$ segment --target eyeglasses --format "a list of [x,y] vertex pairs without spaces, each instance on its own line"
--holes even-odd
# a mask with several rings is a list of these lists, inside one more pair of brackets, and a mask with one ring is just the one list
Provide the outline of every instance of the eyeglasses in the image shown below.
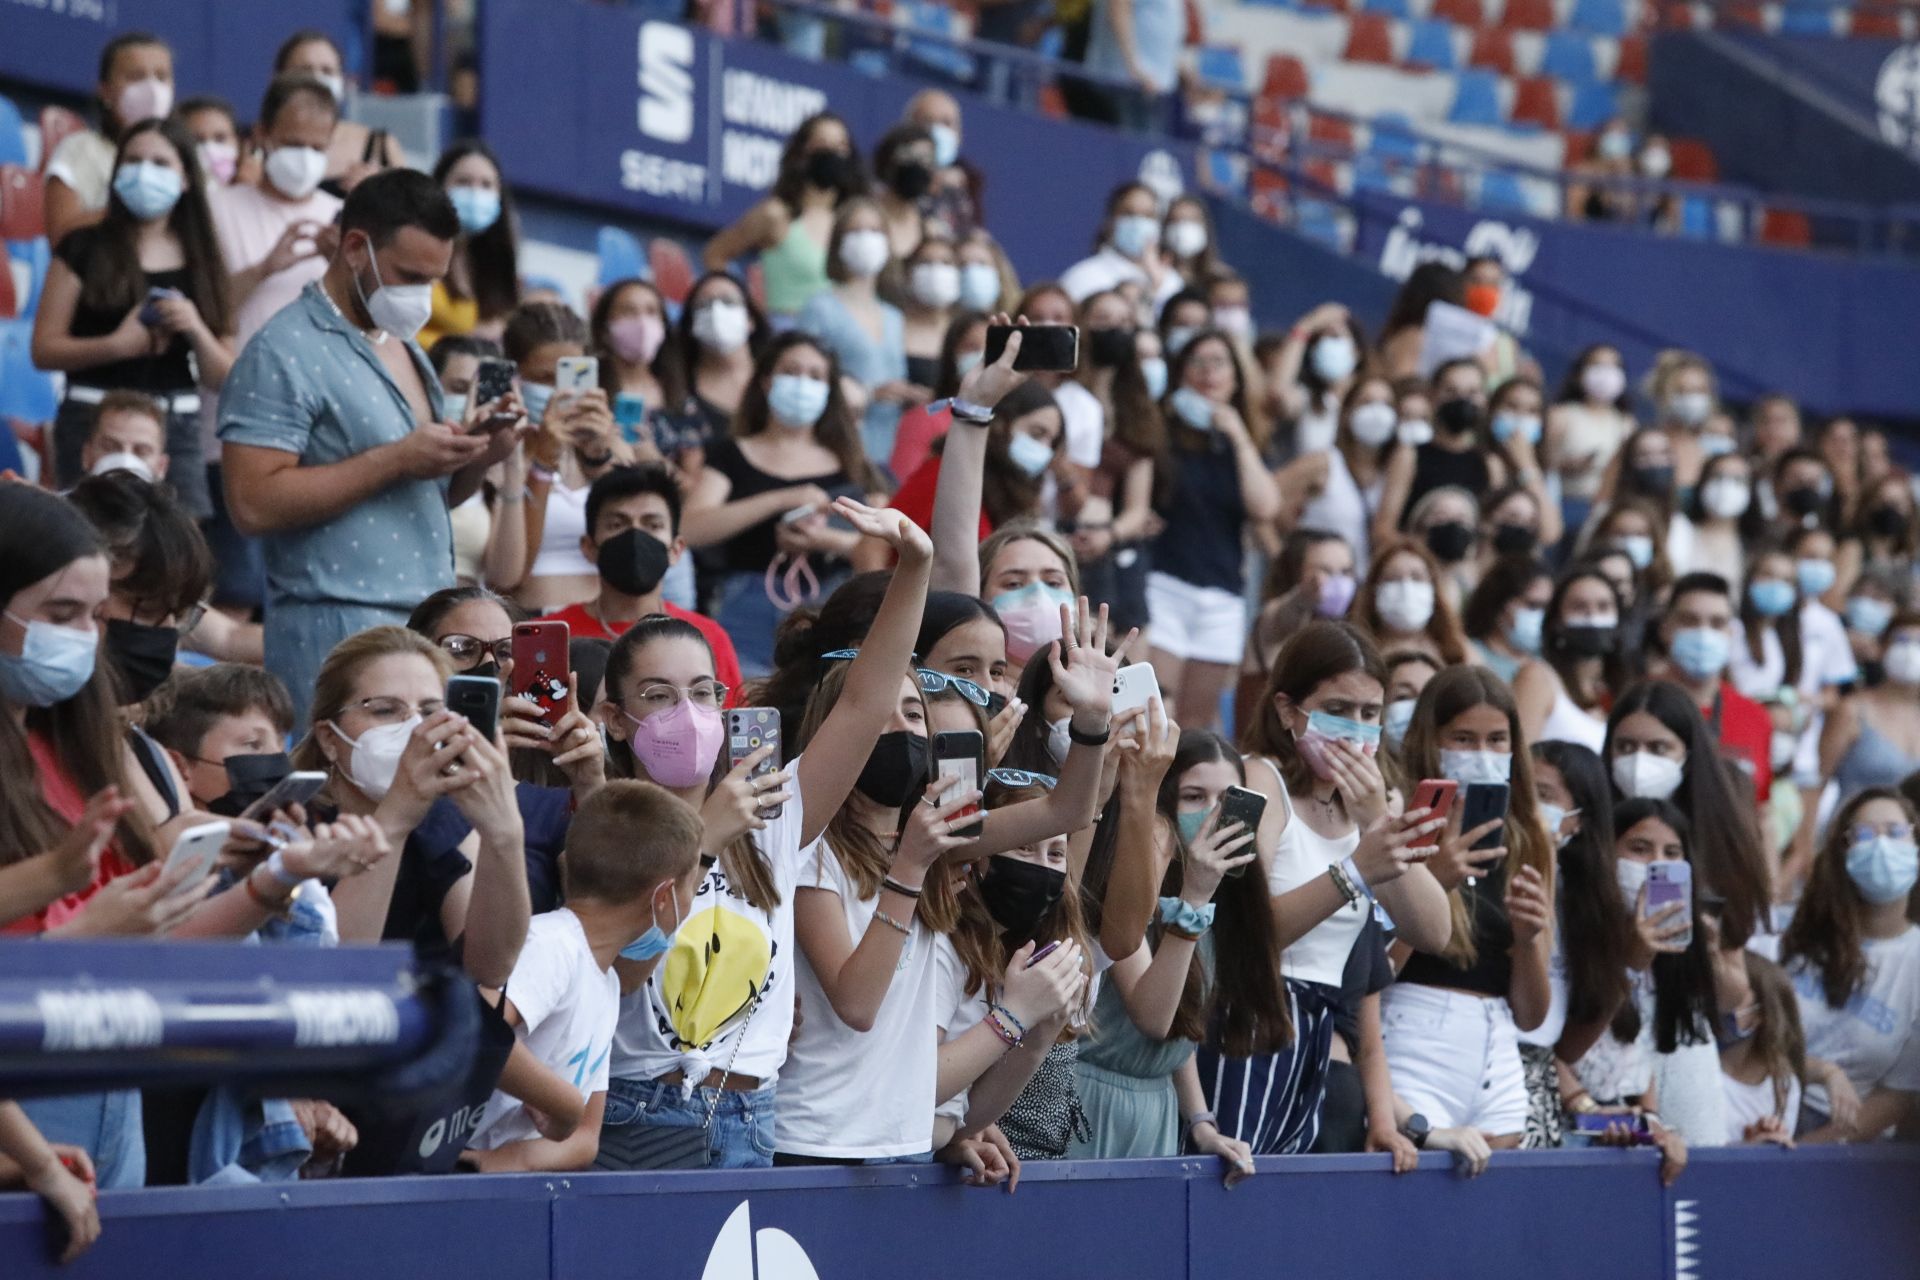
[[729,690],[725,684],[710,679],[697,681],[690,686],[682,687],[663,681],[645,682],[632,696],[628,704],[645,708],[640,717],[672,708],[684,699],[697,706],[717,711],[724,706]]
[[938,694],[951,689],[970,702],[982,708],[988,707],[991,700],[989,693],[975,682],[967,679],[928,669],[917,669],[916,675],[923,694]]
[[1850,834],[1853,844],[1869,841],[1879,836],[1885,836],[1897,841],[1913,839],[1915,829],[1912,824],[1899,821],[1891,821],[1878,826],[1864,822],[1856,824],[1851,829]]
[[456,633],[441,637],[437,644],[457,663],[467,667],[481,664],[489,653],[498,664],[505,664],[511,660],[513,641],[510,637],[492,641],[484,641],[470,635]]
[[375,724],[386,725],[404,722],[416,714],[424,719],[433,716],[446,707],[444,701],[439,699],[428,699],[414,705],[399,697],[376,696],[347,704],[341,711],[362,710]]
[[1018,789],[1033,786],[1038,786],[1051,791],[1057,784],[1057,779],[1051,776],[1020,769],[1006,768],[995,768],[988,771],[987,777],[989,781],[1005,787]]

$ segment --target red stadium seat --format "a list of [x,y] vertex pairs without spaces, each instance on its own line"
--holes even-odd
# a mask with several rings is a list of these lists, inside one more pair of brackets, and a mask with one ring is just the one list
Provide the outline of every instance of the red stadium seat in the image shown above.
[[1512,75],[1514,71],[1515,57],[1510,31],[1500,28],[1482,28],[1475,30],[1468,65],[1472,67],[1485,68],[1503,75]]
[[1342,56],[1346,61],[1390,65],[1394,63],[1390,23],[1386,15],[1374,13],[1358,13],[1350,17],[1349,37]]
[[1499,25],[1508,30],[1546,31],[1556,26],[1552,0],[1507,0]]
[[1298,57],[1277,53],[1269,58],[1262,90],[1262,95],[1287,101],[1306,97],[1309,89],[1309,77],[1305,66]]
[[1584,162],[1592,155],[1594,138],[1592,132],[1573,130],[1568,130],[1563,133],[1564,144],[1563,167],[1571,169]]
[[1433,18],[1452,22],[1456,24],[1475,28],[1485,25],[1482,0],[1434,0],[1430,15]]
[[1717,161],[1710,147],[1698,139],[1682,137],[1673,137],[1668,140],[1672,161],[1671,178],[1678,181],[1715,182],[1719,177]]
[[1807,216],[1796,211],[1770,209],[1765,212],[1760,233],[1760,240],[1765,243],[1788,246],[1805,247],[1811,244],[1811,226]]
[[11,258],[6,254],[0,251],[0,319],[12,319],[19,315],[19,305],[12,271],[10,267]]
[[1302,167],[1308,178],[1327,190],[1323,191],[1316,190],[1308,194],[1324,196],[1327,191],[1336,192],[1340,190],[1339,164],[1329,159],[1308,160]]
[[1340,147],[1351,152],[1354,148],[1354,130],[1351,122],[1317,112],[1309,114],[1308,137],[1314,142]]
[[668,237],[656,236],[649,242],[648,255],[654,283],[664,297],[676,305],[685,301],[697,277],[697,273],[683,246]]
[[1715,27],[1723,29],[1741,28],[1764,30],[1763,6],[1750,0],[1729,4],[1715,10]]
[[0,240],[32,240],[45,234],[43,177],[18,165],[0,166]]
[[1855,8],[1850,15],[1849,36],[1856,38],[1872,38],[1903,39],[1899,14],[1890,10]]
[[1256,214],[1271,221],[1280,222],[1285,220],[1289,209],[1288,184],[1283,174],[1265,168],[1254,168],[1251,179],[1251,203]]
[[1647,37],[1642,34],[1633,34],[1619,38],[1619,54],[1615,74],[1616,79],[1626,83],[1645,84],[1647,76]]
[[1518,80],[1511,118],[1516,123],[1531,123],[1549,130],[1558,130],[1561,124],[1561,115],[1555,80],[1549,76],[1532,76]]
[[42,142],[40,169],[44,171],[54,151],[69,136],[87,131],[89,126],[84,118],[69,109],[55,105],[50,105],[42,109],[39,119]]

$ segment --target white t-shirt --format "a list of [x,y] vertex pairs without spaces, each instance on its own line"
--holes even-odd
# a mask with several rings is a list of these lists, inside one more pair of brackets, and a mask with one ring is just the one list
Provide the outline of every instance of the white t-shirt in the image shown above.
[[[937,1074],[934,935],[916,915],[886,994],[867,1033],[851,1030],[839,1017],[802,951],[795,976],[801,1007],[801,1025],[782,1072],[777,1119],[777,1150],[790,1154],[837,1158],[899,1157],[930,1150]],[[834,893],[840,902],[850,938],[856,946],[874,922],[879,896],[863,899],[825,838],[813,844],[801,876],[802,887]]]
[[1554,931],[1548,971],[1550,999],[1549,1010],[1540,1026],[1531,1031],[1517,1031],[1518,1041],[1524,1045],[1545,1048],[1556,1046],[1564,1031],[1567,1017],[1570,983],[1569,971],[1563,945],[1565,934],[1562,922]]
[[[1145,269],[1110,246],[1104,244],[1096,253],[1070,266],[1059,278],[1059,284],[1077,306],[1087,298],[1095,294],[1110,291],[1130,282],[1146,288],[1148,281]],[[1178,271],[1162,271],[1160,282],[1150,300],[1156,317],[1169,298],[1186,286]]]
[[1093,393],[1076,381],[1068,380],[1054,390],[1054,397],[1062,413],[1064,449],[1069,460],[1081,467],[1092,469],[1099,467],[1106,433],[1104,405]]
[[[732,888],[720,860],[710,867],[696,890],[693,909],[646,987],[621,1001],[611,1075],[625,1080],[653,1080],[678,1070],[695,1086],[716,1068],[771,1083],[785,1062],[794,1019],[794,948],[793,901],[804,859],[799,837],[803,822],[803,797],[796,786],[781,815],[751,837],[760,856],[770,865],[779,903],[770,913],[754,906]],[[798,757],[787,768],[797,771]]]
[[1775,1082],[1769,1077],[1756,1084],[1744,1083],[1723,1072],[1721,1078],[1724,1096],[1727,1127],[1725,1145],[1734,1146],[1744,1143],[1746,1128],[1770,1117],[1780,1118],[1788,1135],[1796,1133],[1802,1097],[1802,1086],[1797,1078],[1789,1078],[1784,1110],[1776,1106]]
[[47,179],[61,179],[78,197],[86,210],[103,209],[107,204],[117,151],[114,143],[97,131],[88,130],[67,137],[56,147],[44,169]]
[[[968,968],[948,935],[938,935],[933,950],[934,968],[932,1002],[938,1031],[937,1045],[964,1034],[985,1019],[988,1009],[987,989],[985,984],[969,995],[965,990],[968,978]],[[952,1098],[937,1106],[935,1114],[961,1123],[965,1120],[969,1102],[969,1091],[964,1089]]]
[[[534,917],[504,993],[522,1019],[515,1034],[544,1065],[572,1083],[586,1100],[607,1089],[609,1056],[620,1001],[618,977],[611,967],[599,968],[579,920],[570,909],[563,907]],[[498,1090],[490,1098],[468,1147],[488,1151],[539,1135],[522,1102]]]
[[[1796,688],[1803,700],[1815,699],[1824,688],[1856,680],[1860,675],[1842,622],[1833,611],[1817,600],[1806,600],[1800,607],[1801,670]],[[1770,627],[1762,633],[1762,657],[1756,662],[1743,634],[1736,633],[1729,670],[1740,693],[1763,702],[1775,695],[1785,678],[1785,658],[1777,636]]]
[[[1862,940],[1867,965],[1866,979],[1841,1010],[1832,1009],[1823,993],[1819,969],[1798,958],[1786,968],[1797,992],[1800,1013],[1806,1035],[1808,1056],[1837,1063],[1863,1099],[1876,1087],[1920,1092],[1920,925],[1910,925],[1899,937]],[[1814,1086],[1807,1091],[1806,1107],[1825,1116],[1829,1106],[1824,1087]]]

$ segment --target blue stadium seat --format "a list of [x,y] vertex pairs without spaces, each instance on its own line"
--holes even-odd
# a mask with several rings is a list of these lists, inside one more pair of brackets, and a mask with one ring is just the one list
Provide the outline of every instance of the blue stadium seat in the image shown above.
[[1295,203],[1295,226],[1300,233],[1338,252],[1344,252],[1344,236],[1339,207],[1327,201],[1301,198]]
[[1353,187],[1355,191],[1393,192],[1392,176],[1388,168],[1376,155],[1363,155],[1356,158],[1353,164]]
[[1234,90],[1245,91],[1247,87],[1241,57],[1237,48],[1217,46],[1205,46],[1200,49],[1196,62],[1196,69],[1202,79],[1216,86]]
[[1597,128],[1620,114],[1616,84],[1597,81],[1576,87],[1570,109],[1564,123],[1568,129],[1589,130]]
[[1481,208],[1522,212],[1531,212],[1522,184],[1518,177],[1505,171],[1491,170],[1481,174],[1478,203]]
[[597,283],[602,288],[621,280],[633,278],[651,279],[651,271],[641,244],[632,234],[623,229],[604,225],[598,232],[597,245],[599,264]]
[[1598,77],[1591,40],[1582,33],[1562,29],[1547,32],[1540,70],[1543,74],[1555,76],[1576,86],[1592,82]]
[[1364,0],[1360,7],[1361,11],[1381,14],[1405,20],[1413,17],[1409,0]]
[[29,318],[33,316],[50,267],[51,255],[49,242],[44,236],[30,241],[7,241],[6,252],[14,261],[27,263],[29,270],[29,288],[16,299],[19,317]]
[[28,165],[29,160],[24,133],[24,121],[16,105],[4,95],[0,95],[0,164]]
[[1782,14],[1778,32],[1783,35],[1801,35],[1832,36],[1835,32],[1831,9],[1824,5],[1795,4],[1789,1]]
[[1624,0],[1576,0],[1570,24],[1574,29],[1595,34],[1618,37],[1628,33],[1628,17]]
[[1395,114],[1386,114],[1375,118],[1372,124],[1369,153],[1382,159],[1418,163],[1421,155],[1420,138],[1405,116]]
[[0,418],[15,418],[28,423],[49,423],[59,408],[51,375],[41,372],[33,366],[30,353],[32,323],[29,319],[0,321]]
[[1408,21],[1410,37],[1404,61],[1410,64],[1429,66],[1440,70],[1455,70],[1458,66],[1458,60],[1452,36],[1454,29],[1453,24],[1440,20],[1419,18]]
[[1447,117],[1449,121],[1462,124],[1493,125],[1503,123],[1504,117],[1498,92],[1499,78],[1494,73],[1479,69],[1469,69],[1456,73],[1456,95]]

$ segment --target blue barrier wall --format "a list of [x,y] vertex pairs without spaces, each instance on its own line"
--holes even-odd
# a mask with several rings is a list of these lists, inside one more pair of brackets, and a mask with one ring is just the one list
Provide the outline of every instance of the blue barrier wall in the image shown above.
[[0,1252],[8,1277],[223,1277],[498,1280],[907,1280],[968,1274],[1071,1280],[1221,1280],[1276,1276],[1462,1280],[1550,1276],[1557,1280],[1664,1280],[1845,1275],[1846,1280],[1910,1280],[1920,1269],[1920,1153],[1908,1148],[1700,1151],[1674,1189],[1660,1188],[1651,1152],[1530,1153],[1498,1156],[1481,1179],[1460,1180],[1434,1155],[1414,1174],[1392,1177],[1384,1156],[1263,1159],[1258,1176],[1227,1192],[1211,1160],[1029,1165],[1017,1194],[960,1186],[944,1168],[418,1179],[113,1193],[101,1197],[104,1237],[76,1266],[59,1270],[46,1260],[40,1206],[26,1195],[0,1196]]

